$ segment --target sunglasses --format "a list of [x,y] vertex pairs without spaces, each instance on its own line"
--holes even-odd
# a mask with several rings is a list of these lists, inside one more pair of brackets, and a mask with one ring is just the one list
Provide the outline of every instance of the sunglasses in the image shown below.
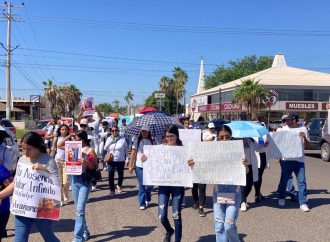
[[87,125],[83,124],[81,124],[80,127],[83,128],[87,127]]
[[118,132],[120,130],[116,129],[115,130],[111,130],[111,132]]

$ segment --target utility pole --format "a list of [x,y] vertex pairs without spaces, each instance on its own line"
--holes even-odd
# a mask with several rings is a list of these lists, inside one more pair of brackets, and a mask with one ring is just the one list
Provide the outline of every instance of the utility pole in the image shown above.
[[3,48],[6,52],[6,118],[9,119],[11,118],[11,98],[12,100],[11,93],[11,78],[10,74],[11,66],[11,52],[20,46],[16,46],[15,48],[11,49],[11,21],[13,17],[11,13],[11,8],[14,7],[10,2],[11,1],[9,1],[4,4],[7,8],[7,14],[4,14],[5,18],[7,18],[7,47],[5,47],[3,43],[0,43]]
[[219,88],[219,119],[221,119],[221,105],[222,107],[221,103],[222,105],[221,98],[221,88]]

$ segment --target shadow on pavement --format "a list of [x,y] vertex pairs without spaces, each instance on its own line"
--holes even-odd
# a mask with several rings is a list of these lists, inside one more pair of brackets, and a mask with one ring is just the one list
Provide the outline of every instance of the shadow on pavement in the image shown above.
[[199,242],[204,242],[215,241],[216,238],[215,235],[207,235],[199,237],[200,238],[196,241]]
[[305,153],[305,156],[307,156],[315,158],[321,159],[321,154],[319,153]]
[[[54,232],[72,232],[74,228],[75,222],[75,220],[73,219],[61,219],[58,221],[54,221]],[[35,225],[33,225],[30,232],[31,234],[34,233],[39,233],[39,232]]]
[[[103,234],[93,235],[90,238],[90,240],[97,242],[101,242],[110,241],[126,237],[139,237],[146,236],[152,232],[154,229],[155,231],[156,226],[149,226],[145,227],[139,226],[126,226],[122,228],[124,229],[123,230],[113,231]],[[96,239],[100,237],[106,237],[104,236],[108,237],[108,238],[97,240]]]

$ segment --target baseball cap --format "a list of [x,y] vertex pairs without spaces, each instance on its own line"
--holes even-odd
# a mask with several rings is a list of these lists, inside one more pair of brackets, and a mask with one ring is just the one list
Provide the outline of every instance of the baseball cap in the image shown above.
[[208,128],[215,128],[215,127],[214,123],[211,122],[208,124]]
[[141,128],[141,132],[142,130],[146,131],[150,131],[150,127],[147,125],[143,125]]
[[288,119],[288,115],[283,115],[282,118],[282,120],[284,120]]
[[290,113],[287,118],[288,119],[293,119],[298,120],[299,118],[299,116],[298,115],[294,113]]
[[80,120],[80,125],[88,125],[88,123],[87,119],[84,118]]

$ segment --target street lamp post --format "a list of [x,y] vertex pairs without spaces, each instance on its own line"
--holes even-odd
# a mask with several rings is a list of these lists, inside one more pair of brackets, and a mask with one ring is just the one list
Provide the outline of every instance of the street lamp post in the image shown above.
[[219,117],[221,120],[221,108],[222,106],[221,103],[222,105],[221,100],[221,88],[219,88]]

